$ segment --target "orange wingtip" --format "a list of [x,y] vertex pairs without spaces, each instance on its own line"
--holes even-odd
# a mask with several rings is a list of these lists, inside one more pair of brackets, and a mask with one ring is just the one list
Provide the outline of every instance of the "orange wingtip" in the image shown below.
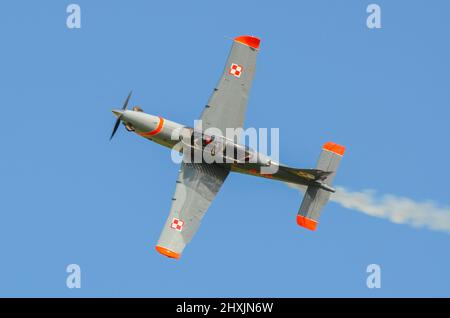
[[178,259],[180,258],[180,254],[172,251],[166,248],[160,246],[156,246],[156,250],[163,255],[164,255],[170,258]]
[[260,43],[260,39],[256,37],[245,35],[246,36],[241,36],[237,37],[234,39],[235,41],[246,45],[255,49],[259,49]]
[[318,222],[312,219],[299,215],[297,215],[297,224],[302,227],[306,228],[313,231],[316,230]]
[[337,144],[333,142],[328,142],[324,144],[323,149],[330,151],[337,154],[341,156],[343,156],[345,152],[345,147],[341,145]]

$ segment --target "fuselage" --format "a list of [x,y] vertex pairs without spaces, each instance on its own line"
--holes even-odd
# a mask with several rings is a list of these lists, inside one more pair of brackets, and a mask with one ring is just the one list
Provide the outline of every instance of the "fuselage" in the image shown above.
[[[221,163],[225,163],[229,164],[232,171],[249,174],[256,174],[256,169],[249,169],[247,164],[245,170],[242,164],[249,163],[254,163],[260,166],[264,166],[279,165],[276,161],[265,155],[257,152],[224,136],[207,136],[191,127],[174,122],[159,116],[148,114],[142,111],[128,110],[112,110],[116,117],[119,117],[128,130],[133,132],[140,136],[157,143],[166,147],[180,152],[184,149],[192,149],[193,153],[200,152],[203,154],[207,151],[209,153],[215,151],[219,148],[223,156]],[[260,175],[263,177],[272,177],[270,176]]]
[[188,126],[177,123],[161,117],[145,113],[136,106],[134,110],[113,110],[114,115],[120,119],[128,131],[132,131],[138,135],[168,148],[183,155],[179,157],[185,163],[215,163],[222,164],[231,171],[249,175],[307,186],[313,184],[333,193],[334,189],[316,181],[317,176],[313,172],[305,170],[292,168],[281,164],[272,158],[236,142],[234,138],[228,138],[222,135],[208,135],[204,132]]

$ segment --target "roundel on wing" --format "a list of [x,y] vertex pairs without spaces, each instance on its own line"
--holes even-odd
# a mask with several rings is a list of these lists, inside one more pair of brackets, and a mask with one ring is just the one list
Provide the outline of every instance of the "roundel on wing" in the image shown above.
[[230,67],[229,74],[230,74],[238,78],[240,77],[243,71],[243,66],[238,64],[232,63]]
[[183,228],[184,222],[181,220],[177,218],[173,218],[172,223],[171,221],[171,226],[169,226],[173,229],[181,232]]

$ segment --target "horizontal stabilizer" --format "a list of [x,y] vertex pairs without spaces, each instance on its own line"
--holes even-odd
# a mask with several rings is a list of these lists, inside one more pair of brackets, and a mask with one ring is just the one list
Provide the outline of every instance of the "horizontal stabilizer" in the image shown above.
[[317,171],[327,172],[321,176],[322,178],[308,186],[297,216],[297,224],[308,229],[313,230],[317,228],[318,221],[323,207],[328,201],[331,194],[334,190],[331,186],[341,159],[345,151],[345,147],[331,142],[329,142],[324,145],[316,167]]

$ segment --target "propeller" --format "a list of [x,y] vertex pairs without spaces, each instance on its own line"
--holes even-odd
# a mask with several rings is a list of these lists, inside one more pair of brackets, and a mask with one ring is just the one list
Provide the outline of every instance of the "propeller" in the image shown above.
[[[115,123],[112,133],[110,137],[110,141],[113,138],[120,124],[121,120],[121,114],[119,114]],[[122,110],[123,111],[127,109],[127,106],[129,101],[132,94],[132,92],[131,90],[127,97],[123,105]],[[119,112],[115,113],[116,114]]]

